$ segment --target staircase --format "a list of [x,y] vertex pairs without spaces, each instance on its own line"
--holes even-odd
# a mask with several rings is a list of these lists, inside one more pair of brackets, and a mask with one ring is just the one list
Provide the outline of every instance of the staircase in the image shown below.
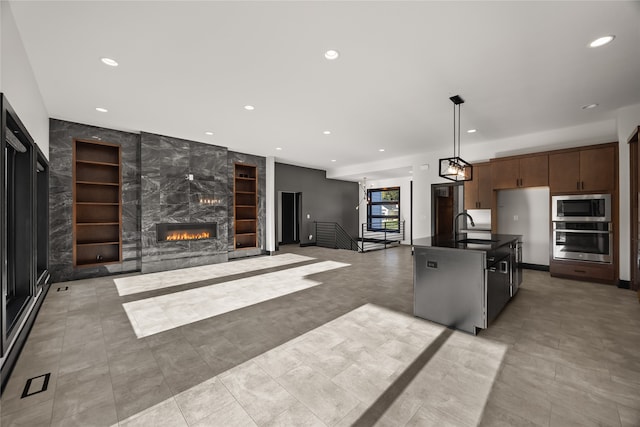
[[357,239],[351,237],[337,222],[323,222],[315,221],[315,240],[316,246],[335,249],[343,249],[364,252],[398,246],[405,236],[405,225],[404,221],[400,222],[397,229],[374,229],[371,224],[363,223],[361,229],[361,237]]
[[400,245],[400,243],[405,237],[405,221],[398,222],[398,228],[376,228],[366,222],[361,225],[361,234],[360,241],[363,252],[374,250],[384,249]]
[[353,238],[336,222],[321,222],[315,221],[315,229],[316,245],[321,247],[337,249],[344,249],[362,252],[362,250],[358,242]]

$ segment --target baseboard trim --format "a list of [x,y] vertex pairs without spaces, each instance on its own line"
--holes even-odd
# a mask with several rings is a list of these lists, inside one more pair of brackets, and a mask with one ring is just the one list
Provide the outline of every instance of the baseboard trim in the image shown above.
[[305,243],[300,243],[300,247],[316,246],[316,242],[307,242]]
[[547,265],[532,264],[526,263],[520,263],[521,267],[525,269],[541,271],[550,271],[550,267]]
[[627,289],[631,289],[631,282],[628,280],[624,280],[620,279],[617,286],[618,288]]

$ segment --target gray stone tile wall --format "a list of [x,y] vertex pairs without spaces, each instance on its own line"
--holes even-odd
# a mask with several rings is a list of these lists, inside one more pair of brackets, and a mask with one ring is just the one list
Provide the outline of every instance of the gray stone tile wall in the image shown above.
[[[135,271],[154,272],[227,261],[232,258],[262,254],[265,242],[265,198],[266,158],[228,151],[227,148],[148,133],[136,134],[59,120],[50,119],[50,269],[54,281],[58,282]],[[121,144],[122,166],[123,262],[96,267],[73,268],[73,223],[72,146],[74,138]],[[234,163],[242,162],[258,166],[258,248],[235,251],[233,229],[234,216],[233,183]],[[155,224],[163,223],[193,222],[217,222],[218,239],[187,242],[156,242]],[[216,200],[215,204],[201,203],[200,199]],[[188,173],[195,175],[193,182],[186,179]]]
[[[141,207],[142,273],[160,271],[227,261],[228,199],[227,148],[142,132],[141,137],[141,155],[142,189]],[[179,223],[181,222],[217,222],[218,238],[213,240],[168,242],[156,242],[156,223]],[[217,200],[216,204],[200,203],[201,199]],[[194,174],[194,181],[186,180],[187,174]]]
[[[140,226],[140,172],[139,168],[140,148],[140,135],[54,119],[50,119],[50,193],[49,197],[50,209],[50,243],[49,258],[51,275],[54,282],[86,278],[139,270],[141,265]],[[84,139],[113,143],[121,145],[122,197],[122,252],[123,262],[96,267],[73,268],[73,192],[72,173],[73,139]]]

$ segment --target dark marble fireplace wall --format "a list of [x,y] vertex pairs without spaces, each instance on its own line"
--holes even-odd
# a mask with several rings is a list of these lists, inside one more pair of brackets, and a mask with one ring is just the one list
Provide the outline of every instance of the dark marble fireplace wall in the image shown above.
[[[227,261],[228,243],[227,239],[228,227],[228,199],[227,148],[142,132],[141,137],[141,170],[142,176],[141,221],[142,261],[141,269],[143,273],[181,268]],[[155,223],[174,223],[175,222],[215,222],[218,226],[218,239],[197,241],[157,242]],[[217,199],[216,204],[201,204],[199,199]],[[194,174],[193,182],[186,179],[187,174]]]
[[[139,270],[141,265],[140,228],[140,176],[139,163],[140,135],[54,119],[50,119],[50,191],[49,195],[50,217],[50,269],[53,282],[103,276],[110,274]],[[120,144],[122,159],[122,219],[123,223],[122,240],[123,263],[94,267],[73,268],[73,236],[72,232],[73,198],[72,170],[73,138],[101,141]]]
[[[229,207],[229,225],[228,240],[229,258],[234,258],[258,255],[264,253],[265,241],[266,199],[266,158],[264,157],[230,151],[228,151],[228,193],[230,196],[228,201]],[[257,167],[258,183],[258,212],[257,235],[257,249],[245,249],[235,250],[234,235],[234,200],[233,196],[234,188],[234,165],[237,163],[243,163]]]

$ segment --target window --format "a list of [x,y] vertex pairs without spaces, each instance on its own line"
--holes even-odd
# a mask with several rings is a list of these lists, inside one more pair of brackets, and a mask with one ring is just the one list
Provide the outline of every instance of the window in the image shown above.
[[367,190],[368,201],[367,220],[367,229],[370,231],[391,231],[400,232],[400,187],[390,187],[392,188],[371,189]]

